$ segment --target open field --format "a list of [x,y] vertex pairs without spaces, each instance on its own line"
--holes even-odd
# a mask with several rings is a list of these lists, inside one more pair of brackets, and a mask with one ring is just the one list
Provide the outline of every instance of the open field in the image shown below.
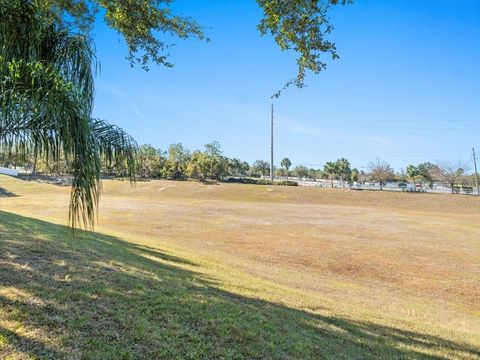
[[133,188],[123,181],[105,181],[97,233],[80,232],[72,240],[71,231],[65,227],[69,187],[0,177],[0,257],[0,358],[22,359],[37,358],[131,359],[142,358],[270,358],[274,359],[361,358],[480,358],[480,199],[475,197],[423,194],[370,192],[311,188],[258,186],[231,184],[209,185],[187,182],[154,181],[137,183]]

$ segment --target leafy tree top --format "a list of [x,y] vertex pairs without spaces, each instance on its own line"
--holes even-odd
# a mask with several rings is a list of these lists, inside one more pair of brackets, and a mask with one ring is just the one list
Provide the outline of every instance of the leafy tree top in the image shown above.
[[350,163],[346,158],[340,158],[335,162],[335,166],[339,175],[346,175],[350,173],[351,172]]
[[[168,48],[172,45],[161,39],[162,33],[181,39],[192,38],[208,40],[203,26],[190,17],[177,14],[171,8],[171,0],[35,0],[40,4],[46,14],[56,21],[73,25],[85,33],[90,31],[97,15],[101,11],[106,24],[121,34],[128,47],[128,59],[131,65],[138,64],[147,71],[151,63],[172,67],[173,65],[169,60]],[[282,90],[291,85],[303,88],[306,72],[310,71],[316,74],[327,67],[323,54],[334,59],[338,58],[335,44],[326,38],[334,29],[328,17],[328,10],[331,5],[350,3],[350,0],[255,0],[263,11],[263,15],[258,26],[261,35],[270,34],[278,46],[283,50],[293,50],[298,54],[297,61],[298,70],[296,77],[288,81]],[[280,90],[273,97],[280,96]]]
[[81,223],[93,226],[100,194],[100,171],[102,162],[113,165],[122,163],[126,164],[128,175],[133,178],[135,174],[135,156],[137,147],[135,141],[121,129],[102,120],[91,118],[93,99],[93,78],[92,67],[94,56],[90,42],[83,36],[73,32],[45,16],[38,5],[40,1],[18,0],[0,0],[0,152],[28,152],[33,149],[41,158],[58,160],[63,155],[72,169],[72,186],[69,218],[72,226]]
[[292,164],[289,158],[283,158],[281,162],[281,166],[288,170],[291,166]]
[[419,175],[420,175],[420,171],[419,170],[416,166],[412,165],[408,165],[406,169],[406,173],[408,177],[413,178],[414,178]]
[[324,172],[330,175],[334,175],[338,173],[338,167],[336,163],[331,162],[327,162],[324,166]]

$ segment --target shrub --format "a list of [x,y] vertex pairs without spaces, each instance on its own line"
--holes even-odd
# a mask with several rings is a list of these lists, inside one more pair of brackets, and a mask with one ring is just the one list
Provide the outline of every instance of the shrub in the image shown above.
[[292,181],[288,180],[290,181],[279,181],[275,182],[275,185],[292,186],[298,186],[298,183],[296,181]]
[[257,184],[257,179],[249,178],[242,178],[230,177],[226,179],[225,178],[224,182],[233,183],[252,184]]
[[258,185],[274,185],[274,184],[271,180],[267,179],[258,179],[257,182]]
[[298,183],[295,181],[275,181],[273,182],[269,179],[246,178],[242,178],[230,177],[226,179],[225,178],[224,182],[233,183],[251,184],[258,185],[273,185],[294,186],[298,186]]
[[259,185],[272,185],[274,184],[271,180],[267,179],[244,178],[239,178],[231,177],[224,180],[225,182],[234,183],[250,184]]

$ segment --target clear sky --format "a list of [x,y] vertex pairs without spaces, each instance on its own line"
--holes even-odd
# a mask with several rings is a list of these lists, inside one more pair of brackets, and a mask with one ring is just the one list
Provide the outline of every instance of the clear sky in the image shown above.
[[[330,13],[335,29],[330,38],[336,42],[341,59],[333,61],[327,58],[328,69],[317,76],[310,74],[307,78],[308,87],[303,89],[289,88],[275,103],[275,164],[279,165],[281,158],[289,157],[294,165],[301,164],[320,168],[325,162],[346,156],[356,168],[366,167],[369,161],[379,158],[387,161],[398,171],[410,163],[443,160],[461,160],[471,163],[471,147],[475,146],[480,154],[480,0],[356,0],[354,5],[334,7]],[[269,130],[271,95],[296,74],[295,54],[280,51],[269,36],[261,37],[256,29],[261,13],[254,0],[176,0],[173,5],[177,12],[192,17],[205,26],[210,42],[176,40],[170,59],[175,65],[173,70],[153,65],[150,72],[130,67],[125,57],[126,49],[120,36],[99,22],[94,33],[98,55],[102,69],[96,80],[96,100],[94,114],[124,128],[141,144],[146,143],[165,150],[171,143],[180,142],[194,151],[212,140],[220,141],[225,155],[249,161],[269,159]]]

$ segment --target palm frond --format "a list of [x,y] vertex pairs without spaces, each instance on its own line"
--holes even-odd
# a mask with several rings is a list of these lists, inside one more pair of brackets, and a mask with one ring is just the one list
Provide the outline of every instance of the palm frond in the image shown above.
[[128,173],[133,179],[135,175],[134,155],[136,150],[136,143],[124,131],[101,120],[91,119],[93,100],[93,72],[92,68],[95,64],[94,53],[87,38],[47,22],[32,2],[24,0],[0,0],[0,119],[0,150],[23,152],[36,148],[41,157],[58,159],[62,152],[71,164],[73,175],[69,217],[70,223],[74,228],[80,221],[86,226],[93,226],[98,205],[100,189],[101,156],[112,162],[126,161]]
[[123,167],[121,163],[125,163],[127,171],[127,176],[132,180],[134,180],[136,175],[136,162],[138,146],[135,140],[120,127],[110,124],[104,120],[100,119],[91,119],[91,129],[93,134],[93,138],[96,144],[97,151],[108,167],[114,167],[117,165]]

